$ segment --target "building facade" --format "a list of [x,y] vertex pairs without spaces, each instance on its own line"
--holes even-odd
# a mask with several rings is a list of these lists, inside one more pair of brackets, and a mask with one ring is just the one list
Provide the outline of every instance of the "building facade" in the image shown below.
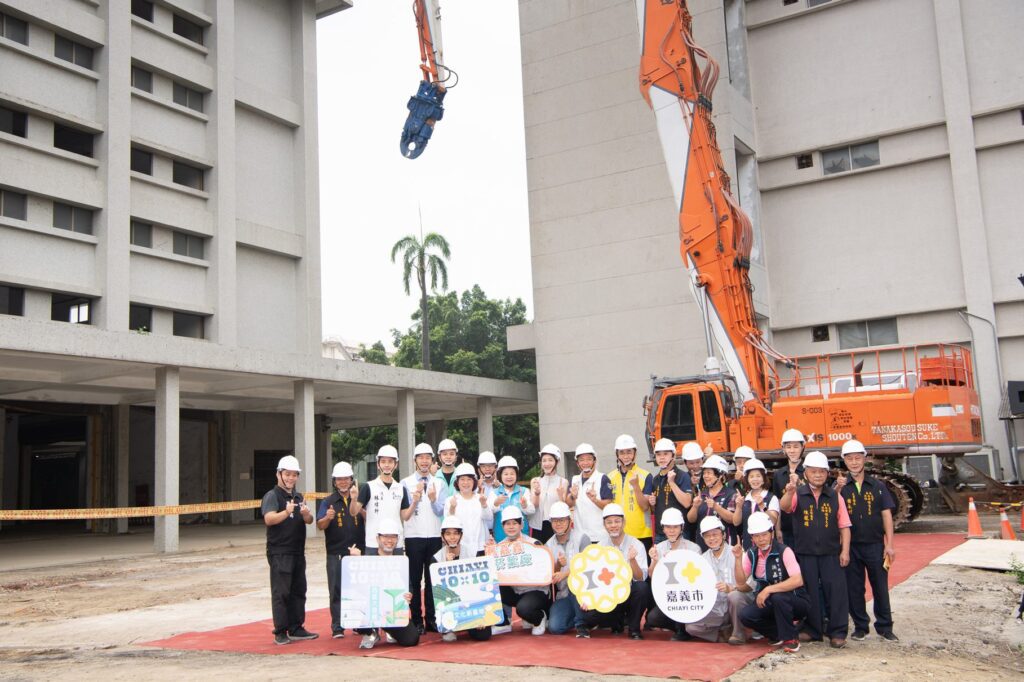
[[[754,220],[753,274],[755,307],[776,348],[792,356],[940,342],[971,346],[983,412],[984,441],[997,449],[1004,476],[1012,476],[1011,443],[1024,441],[1024,428],[1010,434],[998,414],[1007,381],[1024,377],[1024,261],[1016,187],[1024,180],[1024,74],[1018,66],[1023,55],[1024,5],[1010,0],[981,3],[953,0],[690,0],[695,38],[722,66],[714,107],[719,144],[741,203]],[[616,432],[643,433],[642,401],[651,374],[675,376],[700,373],[705,356],[702,319],[690,296],[679,254],[677,216],[652,114],[638,93],[639,38],[634,0],[591,2],[522,0],[520,8],[535,310],[533,326],[510,331],[515,347],[536,347],[541,436],[570,448],[582,440],[602,445],[607,467]]]

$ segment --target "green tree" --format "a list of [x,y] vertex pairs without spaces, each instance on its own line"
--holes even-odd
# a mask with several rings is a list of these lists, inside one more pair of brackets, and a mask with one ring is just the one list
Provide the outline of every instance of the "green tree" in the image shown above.
[[[428,303],[428,293],[427,278],[429,272],[429,291],[436,291],[439,278],[442,292],[448,289],[448,276],[446,263],[450,258],[450,248],[446,239],[438,233],[430,232],[418,239],[415,235],[407,235],[394,244],[391,251],[391,259],[394,263],[400,253],[402,255],[404,288],[407,295],[411,294],[410,281],[414,272],[420,293],[421,335],[421,368],[431,370],[430,335],[430,317],[427,313]],[[441,254],[431,253],[432,248]]]

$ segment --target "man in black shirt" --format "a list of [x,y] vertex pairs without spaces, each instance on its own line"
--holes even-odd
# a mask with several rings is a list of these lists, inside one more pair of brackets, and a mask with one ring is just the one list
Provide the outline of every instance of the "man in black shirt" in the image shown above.
[[340,624],[340,568],[342,557],[350,554],[353,547],[361,553],[365,548],[365,541],[364,537],[365,525],[360,515],[351,513],[352,502],[356,500],[357,489],[351,465],[345,462],[337,463],[332,472],[332,481],[336,491],[321,502],[317,515],[317,528],[324,531],[326,550],[326,563],[330,603],[332,638],[344,638],[344,631]]
[[676,453],[674,442],[664,437],[655,444],[654,458],[658,468],[658,474],[648,477],[643,491],[654,513],[655,521],[654,545],[666,539],[661,526],[661,518],[664,511],[669,508],[677,509],[685,515],[692,502],[692,493],[690,476],[675,465]]
[[312,523],[313,517],[301,494],[294,490],[301,471],[297,458],[291,455],[280,458],[277,469],[277,485],[263,497],[261,509],[267,530],[267,556],[270,569],[270,581],[275,641],[280,646],[295,640],[312,640],[319,636],[304,629],[306,585],[304,549],[305,545],[305,525]]
[[[803,484],[804,468],[802,461],[806,440],[802,432],[796,429],[788,429],[783,434],[781,441],[782,452],[787,456],[787,463],[774,471],[771,483],[771,492],[781,500],[790,481],[790,476],[794,474],[798,477],[797,485]],[[781,530],[783,544],[789,547],[794,547],[795,540],[793,528],[794,518],[787,508],[782,508],[778,525]]]

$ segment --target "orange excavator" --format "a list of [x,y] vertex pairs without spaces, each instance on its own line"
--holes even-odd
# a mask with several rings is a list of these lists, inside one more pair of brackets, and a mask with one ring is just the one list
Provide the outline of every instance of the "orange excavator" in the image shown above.
[[[681,377],[652,377],[652,388],[644,401],[648,447],[664,436],[678,445],[694,440],[718,453],[730,453],[741,445],[751,446],[764,461],[783,461],[779,436],[790,427],[805,433],[808,447],[836,457],[844,440],[859,439],[874,458],[899,458],[916,455],[942,455],[945,476],[939,478],[944,501],[955,511],[963,506],[962,493],[978,492],[965,479],[985,480],[984,488],[1007,488],[975,469],[965,472],[957,456],[978,451],[982,445],[981,414],[969,349],[950,345],[890,347],[829,356],[787,357],[770,346],[755,317],[750,271],[753,234],[751,222],[733,195],[730,178],[724,167],[712,117],[712,97],[719,71],[717,63],[693,40],[691,16],[684,0],[636,0],[643,48],[639,76],[642,94],[654,112],[679,213],[680,252],[689,276],[690,289],[703,315],[708,358],[701,375]],[[897,501],[896,523],[908,522],[920,512],[925,497],[916,480],[897,471],[879,470],[874,474],[886,480]]]

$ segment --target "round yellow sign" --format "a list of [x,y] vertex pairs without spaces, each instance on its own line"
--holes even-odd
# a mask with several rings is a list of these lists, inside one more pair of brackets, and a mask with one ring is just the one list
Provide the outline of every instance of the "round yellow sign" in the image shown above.
[[570,573],[568,579],[568,587],[577,598],[581,606],[604,613],[611,612],[615,607],[628,599],[631,589],[632,571],[620,551],[615,548],[593,544],[574,556],[570,564]]

